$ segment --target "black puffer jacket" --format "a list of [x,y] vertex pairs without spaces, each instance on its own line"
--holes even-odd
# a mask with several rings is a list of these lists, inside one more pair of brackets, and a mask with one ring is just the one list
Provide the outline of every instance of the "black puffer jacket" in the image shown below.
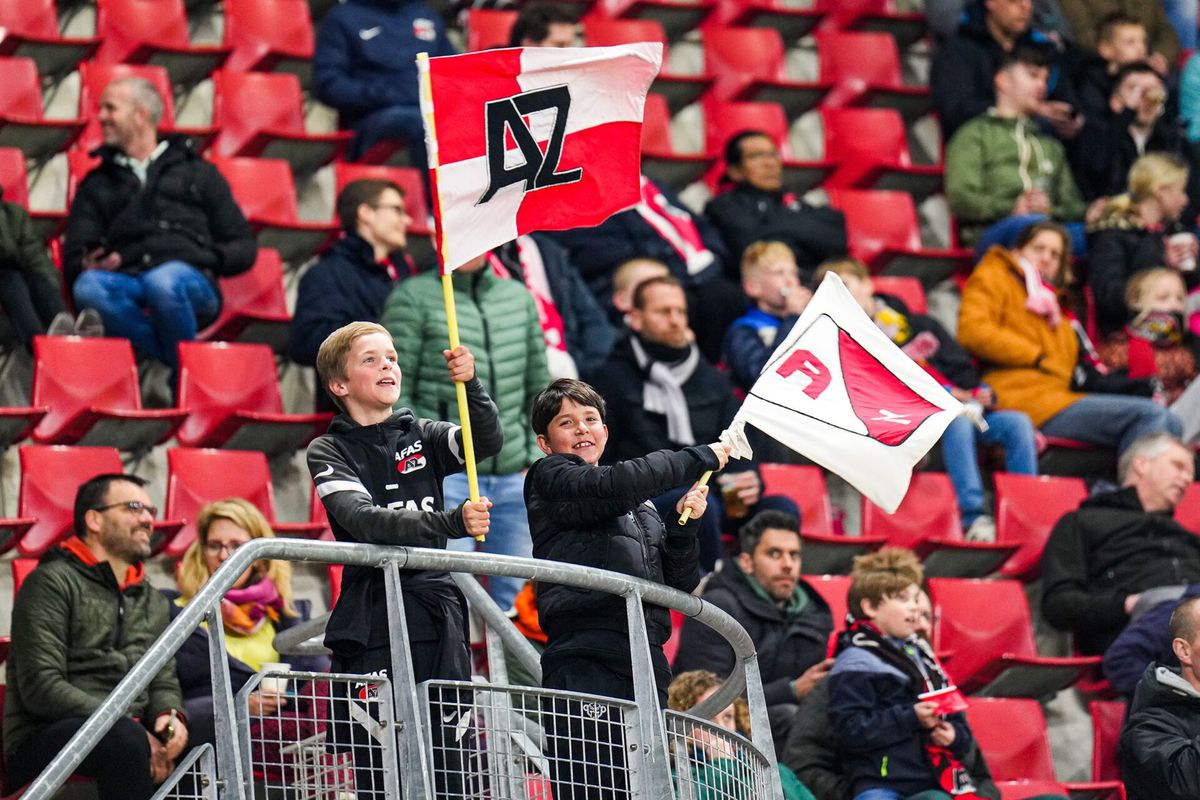
[[[536,558],[610,570],[689,592],[699,583],[697,520],[665,526],[648,499],[673,488],[694,482],[704,471],[718,468],[717,458],[709,446],[696,446],[677,451],[660,451],[609,466],[590,466],[576,455],[556,454],[535,462],[526,476],[524,493]],[[628,639],[624,598],[606,593],[541,582],[537,588],[539,620],[549,639],[547,653],[558,649],[568,637],[573,647],[583,644],[593,632],[607,631]],[[651,646],[661,647],[671,632],[668,610],[647,603],[645,615]]]
[[1127,596],[1155,587],[1200,582],[1200,538],[1178,525],[1169,512],[1151,513],[1144,510],[1135,489],[1131,487],[1089,498],[1077,510],[1064,515],[1054,527],[1042,557],[1043,591],[1042,609],[1047,621],[1059,629],[1076,632],[1082,652],[1100,654],[1106,649],[1129,621],[1123,605]]
[[1152,663],[1147,668],[1136,690],[1129,714],[1121,734],[1119,749],[1122,777],[1130,800],[1193,800],[1200,795],[1200,694],[1176,671]]
[[[759,654],[759,665],[767,705],[798,702],[790,684],[810,667],[824,660],[833,623],[829,605],[802,580],[797,586],[807,595],[808,603],[801,613],[789,616],[777,606],[755,593],[743,571],[734,559],[726,559],[706,584],[702,598],[730,614],[747,630]],[[704,668],[722,676],[729,675],[737,664],[733,650],[720,635],[702,623],[689,619],[683,624],[679,649],[674,666],[675,673]]]
[[63,250],[64,273],[71,286],[82,271],[82,257],[86,251],[100,245],[121,254],[120,272],[135,275],[176,258],[196,267],[216,286],[216,277],[236,275],[251,268],[257,253],[255,235],[234,199],[227,183],[212,164],[199,157],[185,137],[169,136],[167,149],[152,163],[144,186],[129,168],[116,162],[119,151],[108,145],[94,151],[103,161],[81,181],[69,212]]

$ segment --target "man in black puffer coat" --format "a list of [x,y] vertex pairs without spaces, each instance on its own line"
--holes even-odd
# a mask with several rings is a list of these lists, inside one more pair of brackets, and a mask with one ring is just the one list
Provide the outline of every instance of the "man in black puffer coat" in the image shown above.
[[162,114],[162,100],[148,81],[136,77],[113,80],[101,95],[99,116],[105,144],[95,152],[103,161],[81,181],[69,212],[63,251],[64,272],[77,306],[97,309],[109,335],[128,338],[139,351],[175,368],[177,342],[194,339],[198,330],[215,320],[222,306],[216,278],[243,273],[253,265],[257,252],[253,231],[232,196],[231,189],[213,165],[200,157],[185,137],[159,137],[156,128]]

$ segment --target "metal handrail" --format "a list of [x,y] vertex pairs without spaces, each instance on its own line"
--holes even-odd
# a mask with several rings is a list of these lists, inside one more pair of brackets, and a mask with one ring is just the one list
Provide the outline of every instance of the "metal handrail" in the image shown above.
[[[709,626],[722,635],[733,649],[739,666],[708,699],[691,710],[695,717],[711,717],[731,703],[746,689],[751,708],[755,743],[774,761],[755,649],[751,638],[735,619],[720,609],[696,597],[653,582],[618,573],[552,561],[434,549],[260,537],[238,548],[213,574],[40,775],[23,796],[27,800],[49,799],[203,621],[216,622],[216,640],[222,644],[218,609],[225,594],[254,562],[264,559],[344,564],[368,567],[427,570],[518,577],[607,592],[670,608]],[[214,692],[227,684],[228,675],[214,675]],[[222,765],[222,747],[218,744],[218,766]]]

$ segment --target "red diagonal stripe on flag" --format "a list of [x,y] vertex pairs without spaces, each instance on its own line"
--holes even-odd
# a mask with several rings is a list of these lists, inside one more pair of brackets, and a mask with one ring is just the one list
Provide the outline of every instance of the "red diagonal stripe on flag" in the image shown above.
[[869,436],[885,444],[898,446],[926,419],[943,410],[920,396],[869,353],[844,330],[839,327],[839,352],[842,371],[851,405],[855,413],[867,428]]

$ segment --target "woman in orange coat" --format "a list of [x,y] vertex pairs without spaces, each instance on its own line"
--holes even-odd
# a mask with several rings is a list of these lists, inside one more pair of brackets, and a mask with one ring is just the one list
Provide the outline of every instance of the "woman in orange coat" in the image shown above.
[[1080,347],[1081,326],[1059,305],[1058,292],[1069,277],[1070,239],[1066,231],[1056,223],[1045,221],[1032,224],[1017,237],[1012,250],[993,246],[975,268],[964,289],[958,329],[959,342],[980,361],[984,381],[994,390],[999,407],[1024,411],[1045,434],[1113,447],[1120,453],[1141,435],[1166,430],[1177,436],[1182,432],[1180,421],[1165,408],[1150,399],[1151,382],[1133,380],[1121,375],[1107,375],[1089,351]]

